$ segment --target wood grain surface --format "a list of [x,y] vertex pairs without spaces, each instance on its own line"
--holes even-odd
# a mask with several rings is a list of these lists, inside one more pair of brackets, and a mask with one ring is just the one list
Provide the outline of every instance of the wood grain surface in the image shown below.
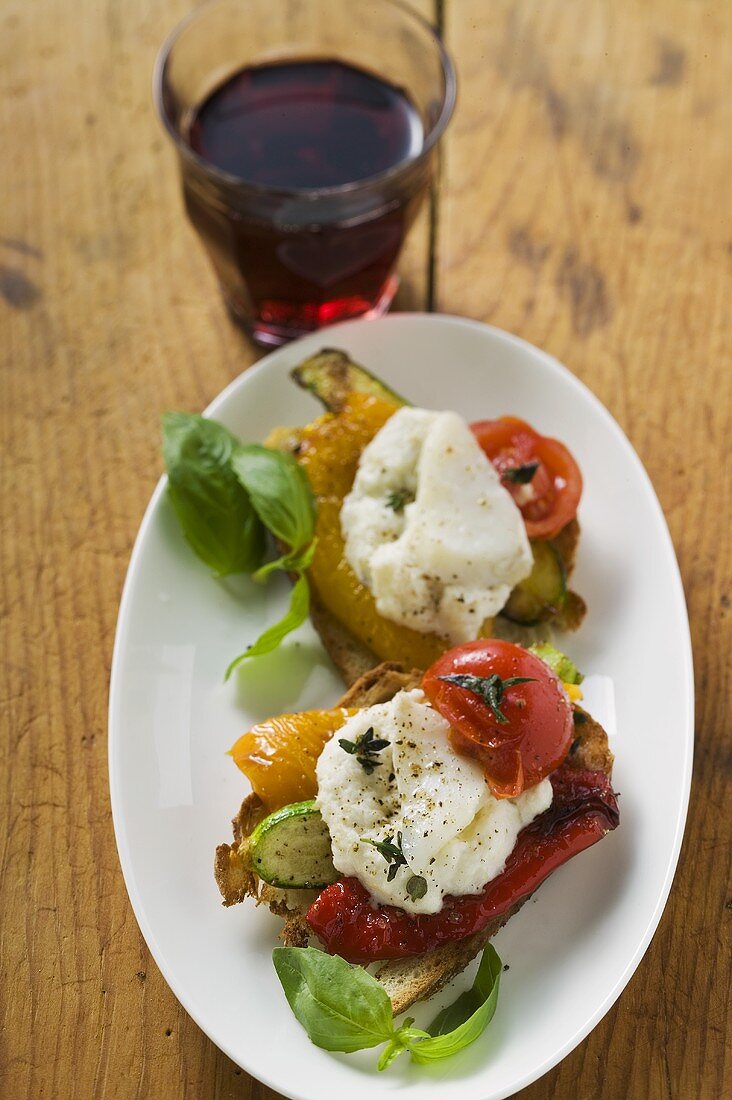
[[[164,407],[199,409],[258,355],[226,317],[206,262],[182,216],[173,157],[152,113],[148,83],[156,49],[188,0],[6,0],[0,11],[1,205],[0,209],[1,507],[2,888],[0,1094],[9,1100],[54,1097],[274,1098],[218,1052],[176,1002],[149,956],[128,903],[116,855],[108,798],[105,736],[108,680],[118,600],[134,535],[159,472],[157,417]],[[445,0],[420,6],[442,26],[460,78],[460,105],[444,146],[435,204],[416,227],[402,265],[405,283],[397,305],[466,314],[518,333],[564,360],[607,404],[637,447],[659,493],[678,553],[691,615],[698,696],[695,774],[688,828],[672,896],[649,952],[617,1004],[574,1054],[520,1095],[528,1100],[715,1099],[729,1093],[730,886],[730,385],[732,4],[671,0]]]

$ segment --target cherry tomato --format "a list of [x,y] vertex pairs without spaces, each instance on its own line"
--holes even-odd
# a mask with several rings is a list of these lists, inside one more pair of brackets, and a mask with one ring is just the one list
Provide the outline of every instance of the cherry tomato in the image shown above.
[[574,727],[571,704],[561,681],[547,665],[532,653],[512,643],[500,640],[478,639],[447,651],[424,673],[423,688],[430,702],[451,724],[450,741],[458,752],[475,757],[484,769],[490,789],[496,798],[515,797],[544,778],[557,768],[565,758],[572,742]]
[[567,761],[551,778],[554,794],[551,807],[522,830],[501,874],[490,880],[479,894],[446,897],[439,913],[415,916],[393,906],[375,906],[369,894],[356,878],[346,878],[324,889],[307,912],[307,921],[329,952],[353,962],[367,963],[379,959],[392,959],[416,956],[483,930],[491,921],[502,923],[522,900],[532,893],[556,868],[603,837],[620,823],[617,799],[605,773],[574,770]]
[[[510,491],[524,518],[527,534],[530,538],[543,539],[552,538],[574,518],[582,494],[582,478],[580,470],[569,450],[559,441],[539,434],[527,423],[515,417],[507,416],[494,420],[478,421],[471,428],[483,450],[501,476],[504,486]],[[528,481],[515,480],[516,475],[510,472],[523,470],[528,476],[533,465],[537,467]]]

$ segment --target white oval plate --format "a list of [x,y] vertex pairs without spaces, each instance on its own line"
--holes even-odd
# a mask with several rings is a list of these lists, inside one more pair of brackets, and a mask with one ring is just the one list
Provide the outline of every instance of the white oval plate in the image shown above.
[[[230,836],[229,821],[246,791],[245,782],[225,753],[245,727],[273,713],[330,704],[340,695],[340,684],[309,625],[278,652],[245,667],[234,683],[222,683],[227,662],[284,610],[287,584],[216,583],[188,549],[164,498],[162,480],[152,498],[135,545],[121,604],[112,669],[109,736],[110,780],[117,844],[130,898],[144,937],[173,992],[208,1036],[241,1067],[278,1091],[298,1100],[373,1100],[375,1090],[443,1100],[500,1100],[536,1079],[574,1048],[610,1008],[640,962],[661,916],[675,871],[688,803],[693,744],[693,679],[688,623],[678,568],[662,511],[641,463],[615,421],[589,390],[553,358],[511,335],[464,319],[432,315],[394,315],[383,320],[343,324],[276,351],[236,380],[206,410],[247,441],[261,440],[275,424],[304,424],[319,412],[315,400],[288,381],[290,367],[325,345],[342,347],[418,405],[455,409],[471,420],[513,412],[568,444],[581,465],[586,485],[580,513],[583,535],[574,585],[590,605],[585,625],[565,646],[583,670],[613,678],[616,715],[614,787],[621,793],[621,826],[601,843],[560,870],[496,938],[497,949],[510,968],[503,976],[498,1012],[482,1039],[454,1058],[425,1069],[402,1058],[387,1073],[376,1075],[374,1050],[351,1056],[331,1055],[312,1046],[285,1002],[270,960],[279,924],[263,907],[223,908],[211,873],[214,848]],[[472,971],[420,1013],[419,1023],[456,995]]]

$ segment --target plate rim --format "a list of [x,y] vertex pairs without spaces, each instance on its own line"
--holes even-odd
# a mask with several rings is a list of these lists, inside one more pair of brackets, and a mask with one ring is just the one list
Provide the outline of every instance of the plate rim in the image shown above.
[[[661,890],[640,941],[612,988],[584,1021],[544,1062],[516,1078],[510,1089],[493,1093],[490,1100],[504,1100],[536,1081],[567,1057],[595,1028],[618,999],[644,957],[663,916],[679,862],[689,808],[695,741],[695,686],[690,624],[680,567],[667,521],[650,477],[635,448],[611,412],[589,386],[550,353],[515,334],[483,322],[453,314],[404,311],[373,320],[360,318],[336,324],[271,351],[231,380],[204,409],[202,415],[211,418],[248,379],[270,368],[272,360],[289,350],[319,337],[328,342],[332,336],[364,325],[384,327],[397,325],[402,321],[470,328],[489,333],[492,337],[540,359],[572,385],[594,407],[633,462],[662,530],[673,583],[673,598],[685,628],[677,642],[683,651],[685,711],[682,719],[685,733],[682,767],[682,802]],[[312,1100],[313,1093],[292,1087],[284,1094],[282,1085],[260,1070],[253,1071],[227,1044],[217,1041],[195,1006],[183,991],[150,924],[136,880],[121,809],[121,791],[115,765],[115,746],[120,738],[115,719],[120,691],[122,655],[127,631],[132,589],[147,534],[167,484],[165,473],[158,479],[144,512],[132,548],[123,585],[116,622],[109,685],[107,750],[109,788],[115,843],[128,898],[145,943],[165,981],[182,1007],[211,1042],[250,1076],[293,1100]]]

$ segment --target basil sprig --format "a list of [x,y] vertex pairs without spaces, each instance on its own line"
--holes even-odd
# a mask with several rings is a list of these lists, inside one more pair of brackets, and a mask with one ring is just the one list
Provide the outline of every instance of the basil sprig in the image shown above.
[[275,948],[273,962],[290,1007],[314,1044],[324,1049],[349,1053],[387,1043],[378,1061],[378,1070],[385,1070],[401,1053],[408,1052],[414,1062],[426,1064],[452,1056],[475,1041],[489,1024],[496,1010],[502,964],[492,944],[487,944],[472,988],[439,1014],[426,1031],[413,1027],[413,1019],[408,1017],[400,1027],[395,1027],[391,1002],[384,988],[365,969],[313,948]]
[[[241,445],[227,429],[213,420],[186,413],[166,413],[163,417],[163,453],[168,474],[168,494],[186,538],[195,552],[219,577],[241,572],[251,574],[256,581],[264,581],[274,570],[283,570],[296,575],[285,617],[269,628],[228,666],[226,679],[241,661],[275,650],[284,637],[308,619],[310,596],[306,573],[315,552],[315,501],[305,473],[291,455],[259,445]],[[267,531],[285,551],[274,560],[263,564]]]

